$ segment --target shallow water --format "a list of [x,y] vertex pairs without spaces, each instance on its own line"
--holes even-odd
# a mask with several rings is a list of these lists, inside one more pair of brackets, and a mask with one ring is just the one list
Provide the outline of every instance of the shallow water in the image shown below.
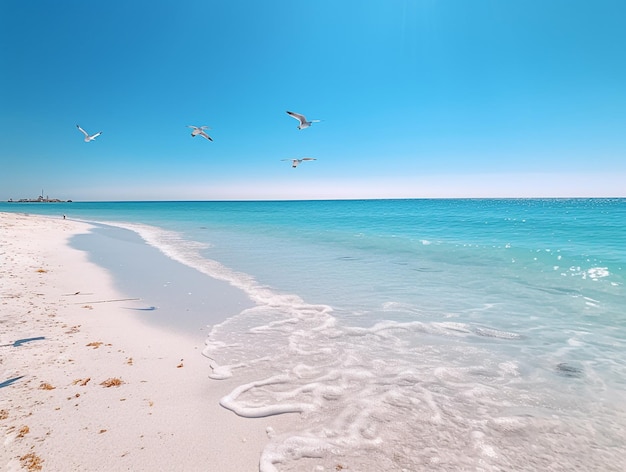
[[423,200],[276,202],[77,203],[54,206],[2,204],[0,210],[65,213],[72,218],[107,222],[131,229],[172,258],[244,290],[256,305],[211,327],[205,350],[215,379],[234,376],[241,385],[221,403],[243,417],[297,412],[302,419],[297,430],[275,435],[261,457],[261,470],[335,470],[339,466],[353,470],[623,470],[626,432],[626,309],[626,199],[576,199],[572,200]]

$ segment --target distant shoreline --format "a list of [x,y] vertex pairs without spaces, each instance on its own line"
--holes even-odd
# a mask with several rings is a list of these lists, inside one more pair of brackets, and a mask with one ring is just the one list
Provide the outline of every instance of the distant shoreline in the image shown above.
[[58,199],[52,199],[40,197],[36,198],[38,199],[22,199],[16,200],[10,199],[6,202],[11,203],[71,203],[72,201],[73,200],[68,200],[66,201]]

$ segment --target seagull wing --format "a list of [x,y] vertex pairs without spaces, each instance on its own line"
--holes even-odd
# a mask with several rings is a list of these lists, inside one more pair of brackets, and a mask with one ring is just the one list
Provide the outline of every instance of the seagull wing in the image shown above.
[[211,137],[206,134],[206,133],[202,131],[201,130],[198,134],[206,139],[210,141],[213,141]]
[[301,122],[299,123],[305,123],[306,121],[306,120],[305,116],[302,115],[294,112],[286,111],[286,113],[299,121]]
[[79,130],[86,136],[84,137],[89,137],[88,133],[78,125],[75,126],[79,129],[77,130]]
[[91,135],[91,139],[95,139],[96,138],[102,134],[102,131],[101,131],[97,133],[92,136]]
[[318,159],[314,158],[305,157],[305,158],[300,159],[303,161],[313,161]]

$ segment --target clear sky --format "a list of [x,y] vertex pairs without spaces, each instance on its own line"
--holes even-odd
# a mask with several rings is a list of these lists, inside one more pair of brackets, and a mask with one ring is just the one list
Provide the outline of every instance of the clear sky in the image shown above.
[[[626,2],[622,0],[285,0],[97,1],[3,0],[0,4],[0,200],[36,197],[42,191],[51,197],[78,200],[184,200],[427,197],[626,196]],[[323,121],[301,131],[286,109]],[[191,136],[188,125],[207,125],[214,142]],[[76,123],[91,133],[104,132],[93,142],[85,143]],[[294,169],[283,158],[316,157]]]

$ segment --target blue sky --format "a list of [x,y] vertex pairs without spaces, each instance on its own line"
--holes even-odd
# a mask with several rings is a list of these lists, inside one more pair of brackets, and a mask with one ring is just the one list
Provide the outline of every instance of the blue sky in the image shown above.
[[[622,0],[581,1],[577,0],[383,0],[161,1],[90,1],[5,0],[0,5],[0,200],[37,196],[42,190],[51,197],[79,200],[169,200],[450,197],[626,196],[626,6]],[[295,111],[322,122],[302,131],[284,111]],[[191,136],[187,125],[209,125],[214,142]],[[104,131],[94,142],[84,143],[76,123],[91,133]],[[294,169],[281,158],[316,157]]]

